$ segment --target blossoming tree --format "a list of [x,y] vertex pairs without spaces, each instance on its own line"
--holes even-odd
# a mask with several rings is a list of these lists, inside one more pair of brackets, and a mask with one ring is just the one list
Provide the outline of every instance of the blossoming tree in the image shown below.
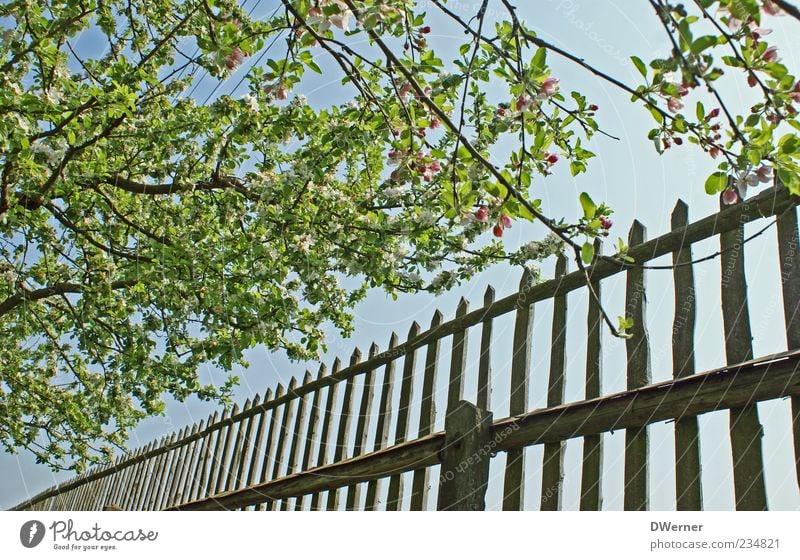
[[[592,260],[592,240],[612,228],[611,209],[582,193],[580,219],[553,217],[535,196],[536,179],[562,167],[575,175],[585,171],[593,155],[585,146],[598,127],[598,106],[551,73],[548,58],[563,57],[629,94],[656,122],[648,137],[659,152],[690,142],[719,163],[704,185],[707,192],[735,205],[752,185],[777,178],[791,191],[800,194],[798,120],[800,85],[769,40],[769,17],[800,18],[797,8],[784,0],[648,0],[664,31],[664,57],[650,61],[630,56],[642,79],[629,85],[535,34],[508,0],[482,0],[470,14],[437,0],[417,6],[413,0],[282,0],[271,18],[256,20],[234,0],[12,0],[0,6],[0,142],[0,439],[8,450],[27,447],[52,466],[81,468],[108,457],[140,418],[163,411],[162,396],[225,398],[236,378],[219,388],[199,384],[197,366],[209,362],[227,370],[244,361],[242,352],[259,344],[305,359],[321,349],[323,322],[349,333],[352,308],[372,286],[391,291],[445,290],[501,258],[529,266],[559,251],[569,251],[581,268]],[[351,98],[343,104],[309,105],[302,94],[303,75],[322,71],[341,78]],[[723,72],[747,82],[761,98],[745,115],[732,110],[717,87]],[[548,236],[510,252],[502,247],[503,232],[517,221],[539,221],[549,229]],[[444,60],[431,37],[433,21],[444,21],[465,38],[456,57]],[[238,79],[243,88],[236,94],[198,99],[193,88],[207,75],[218,83]],[[94,55],[81,54],[74,41],[89,32],[100,46]],[[510,139],[516,148],[498,165],[493,148]],[[701,88],[711,95],[713,107],[692,98]],[[622,243],[613,259],[630,265]],[[624,335],[625,320],[610,329]]]

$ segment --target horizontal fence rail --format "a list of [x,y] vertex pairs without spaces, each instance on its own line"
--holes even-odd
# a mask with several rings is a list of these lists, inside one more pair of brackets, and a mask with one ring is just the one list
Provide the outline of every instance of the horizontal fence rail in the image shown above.
[[[697,414],[729,409],[737,509],[766,509],[757,402],[791,396],[797,474],[800,483],[800,382],[797,372],[800,343],[800,268],[794,259],[798,248],[796,197],[778,187],[690,224],[687,206],[679,201],[672,215],[672,231],[647,241],[644,226],[635,221],[628,237],[633,266],[602,255],[601,243],[595,245],[595,261],[583,271],[568,272],[568,258],[559,256],[554,279],[535,284],[526,272],[516,293],[498,300],[489,286],[481,308],[472,311],[463,297],[452,320],[446,321],[438,310],[426,330],[414,322],[403,342],[393,334],[385,352],[373,344],[365,360],[357,348],[345,367],[337,358],[332,367],[279,386],[208,418],[37,495],[13,509],[352,509],[427,509],[433,505],[431,467],[443,464],[445,441],[454,441],[451,433],[435,432],[437,376],[446,374],[445,418],[458,409],[462,418],[478,417],[489,427],[492,398],[492,380],[502,375],[510,380],[509,417],[494,421],[488,432],[470,438],[474,445],[487,440],[492,453],[505,452],[502,509],[522,509],[529,470],[524,447],[543,444],[541,509],[561,509],[565,441],[583,437],[580,509],[603,508],[603,432],[625,429],[624,509],[649,509],[649,424],[665,420],[675,420],[676,507],[691,510],[702,509]],[[753,361],[744,268],[743,224],[776,215],[788,352]],[[694,367],[694,329],[696,306],[691,244],[718,235],[720,239],[722,305],[728,366],[696,375]],[[649,339],[646,327],[646,262],[671,253],[674,267],[673,370],[670,381],[651,383]],[[625,308],[635,323],[626,345],[626,391],[604,396],[602,389],[602,279],[621,273],[626,275]],[[567,293],[589,285],[584,401],[564,403],[566,367]],[[528,410],[534,303],[553,299],[550,366],[548,371],[546,409]],[[514,312],[510,371],[491,371],[493,319]],[[475,372],[467,370],[468,328],[480,328],[479,359]],[[476,412],[461,405],[467,376],[477,378]],[[439,364],[440,340],[453,337],[448,364]],[[447,491],[466,486],[460,480]],[[484,502],[471,500],[471,509]]]

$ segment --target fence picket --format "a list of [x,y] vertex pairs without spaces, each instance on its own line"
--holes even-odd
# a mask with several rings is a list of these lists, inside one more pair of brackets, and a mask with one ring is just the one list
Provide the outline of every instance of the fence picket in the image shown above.
[[[601,285],[599,279],[595,279],[589,271],[590,290],[587,318],[587,350],[586,365],[585,398],[589,399],[599,397],[601,393],[602,355],[602,330],[604,329],[599,301],[601,297]],[[580,510],[602,510],[602,485],[603,439],[602,434],[598,434],[583,437],[583,452],[580,499]],[[595,263],[602,251],[602,243],[598,238],[594,245]]]
[[[720,234],[722,307],[727,364],[733,364],[752,359],[753,355],[743,253],[744,226],[741,224],[733,230]],[[732,449],[736,510],[766,510],[767,505],[761,445],[762,431],[756,403],[730,409],[730,433]]]
[[[391,410],[396,360],[391,360],[385,365],[383,382],[381,388],[376,425],[376,430],[373,450],[379,450],[386,447],[391,425]],[[382,479],[376,479],[368,482],[365,509],[372,512],[377,509],[379,502],[379,496]],[[397,334],[393,332],[390,338],[389,351],[393,350],[398,344],[399,340]]]
[[[691,244],[673,253],[673,275],[675,298],[675,311],[672,334],[673,374],[675,379],[695,374],[695,360],[694,339],[696,319],[696,299]],[[688,416],[677,419],[675,423],[676,509],[683,511],[702,511],[702,497],[700,452],[698,420],[696,416]],[[688,205],[679,199],[671,216],[671,229],[675,231],[688,226]]]
[[[423,437],[433,432],[436,414],[434,394],[436,383],[440,343],[438,339],[429,344],[426,351],[426,359],[424,372],[419,424],[418,437]],[[410,510],[415,511],[420,511],[427,508],[429,485],[430,471],[427,467],[414,470],[412,485],[412,492]],[[429,328],[433,330],[441,324],[443,317],[438,310],[434,314]]]
[[[313,453],[318,444],[317,436],[320,416],[321,390],[318,389],[313,392],[311,407],[306,430],[305,443],[301,466],[301,471],[306,471],[312,466],[313,460]],[[306,495],[301,495],[296,498],[295,510],[304,510]],[[324,364],[321,364],[315,380],[319,380],[326,375],[326,368]]]
[[[214,433],[213,431],[203,436],[198,457],[198,465],[196,474],[195,474],[193,487],[191,491],[190,499],[197,499],[204,496],[204,491],[208,470],[211,460],[211,451]],[[209,418],[206,425],[207,429],[217,421],[218,412],[215,411]]]
[[[547,397],[547,407],[553,407],[562,404],[564,400],[566,362],[567,294],[554,297],[551,342],[551,350]],[[564,449],[566,444],[562,441],[544,444],[542,467],[542,482],[540,504],[540,510],[545,511],[561,510],[564,473]],[[567,272],[568,262],[565,254],[559,254],[555,269],[555,278],[562,278]]]
[[[532,330],[534,319],[534,309],[533,304],[526,304],[521,301],[516,311],[513,340],[509,405],[509,415],[523,414],[527,411],[532,335]],[[502,508],[506,511],[517,511],[522,509],[524,496],[524,485],[525,449],[519,448],[506,451],[506,463],[503,490],[503,501]],[[533,284],[534,279],[530,270],[526,268],[522,276],[519,287],[521,294],[527,291]]]
[[[190,473],[192,473],[197,460],[197,454],[198,440],[193,440],[187,445],[186,458],[178,477],[178,482],[174,489],[170,500],[167,504],[168,508],[181,503],[187,499],[187,491],[191,486],[191,482]],[[192,428],[190,434],[195,435],[204,428],[204,420],[199,423],[195,423]]]
[[[352,457],[356,457],[362,455],[366,448],[370,418],[374,396],[374,384],[375,370],[369,370],[364,375],[363,387],[357,420]],[[351,511],[355,510],[360,506],[361,484],[353,484],[348,488],[346,505],[345,509]],[[369,351],[369,357],[372,358],[379,353],[379,347],[373,342]]]
[[[272,408],[269,426],[267,433],[267,439],[265,443],[261,474],[261,480],[262,482],[268,479],[270,474],[270,459],[274,462],[275,452],[274,453],[278,432],[280,428],[278,418],[281,410],[277,406]],[[260,504],[257,509],[262,511],[271,507],[272,502],[269,496],[265,496],[265,501]],[[276,399],[284,395],[285,390],[282,384],[278,383],[275,393]]]
[[[294,426],[288,441],[289,455],[287,460],[286,473],[287,476],[291,474],[296,470],[302,443],[302,427],[305,422],[307,404],[309,397],[308,393],[298,397],[298,405],[294,421]],[[281,506],[281,510],[286,512],[289,508],[290,499],[282,499]],[[305,385],[312,381],[311,373],[306,370],[302,384]]]
[[[778,244],[780,260],[784,316],[788,350],[800,348],[800,266],[798,252],[800,245],[800,238],[798,234],[797,212],[795,208],[791,208],[778,216],[777,223]],[[798,486],[800,487],[800,397],[794,395],[791,399],[792,426],[793,436],[796,474]]]
[[[466,329],[456,331],[453,335],[453,340],[451,354],[451,364],[449,381],[448,386],[446,415],[456,408],[463,397],[464,385],[464,373],[466,366],[466,357],[467,351],[468,333]],[[463,318],[468,313],[469,302],[463,297],[461,297],[456,311],[456,320]]]
[[[219,459],[219,467],[215,491],[216,494],[223,492],[228,489],[233,473],[231,453],[231,449],[234,444],[235,439],[234,432],[238,433],[241,429],[241,423],[237,423],[231,422],[225,429],[225,438],[223,448],[222,455]],[[239,411],[239,405],[234,403],[231,413],[231,417],[235,416]]]
[[[481,339],[479,361],[476,406],[481,410],[491,411],[491,355],[492,333],[493,321],[492,317],[487,316],[482,323],[481,332]],[[484,300],[484,309],[488,309],[494,302],[495,298],[495,289],[490,285],[485,289]]]
[[[328,386],[325,407],[323,414],[323,421],[319,447],[318,451],[317,466],[321,466],[327,464],[327,454],[328,444],[333,424],[333,410],[335,406],[337,397],[339,384],[334,382]],[[312,494],[311,507],[312,512],[320,508],[321,493],[316,492]],[[333,362],[332,373],[338,372],[341,366],[338,358]]]
[[[345,383],[345,388],[342,406],[339,417],[339,422],[337,432],[337,441],[334,453],[333,463],[337,463],[346,458],[349,445],[353,403],[355,386],[355,377],[351,377]],[[328,491],[327,510],[338,510],[340,503],[340,495],[343,490],[341,487]],[[351,356],[350,365],[355,365],[361,361],[361,352],[357,347]]]
[[[408,419],[413,390],[413,379],[415,367],[416,351],[411,351],[405,355],[400,394],[394,444],[405,442],[408,436]],[[390,477],[386,507],[387,511],[399,510],[402,502],[403,492],[403,475],[397,474]],[[417,336],[420,331],[420,327],[415,320],[410,328],[407,339],[409,340]]]
[[[253,439],[256,428],[256,417],[252,416],[248,418],[243,430],[239,431],[243,436],[241,442],[237,442],[237,448],[241,456],[236,471],[236,475],[233,488],[241,488],[246,479],[248,465],[252,453],[254,449],[253,444]],[[260,393],[256,393],[250,406],[255,407],[259,405],[261,401]]]
[[[631,337],[626,340],[627,365],[626,372],[628,390],[651,384],[651,373],[649,339],[646,322],[646,277],[644,268],[634,266],[629,268],[626,274],[626,316],[632,319]],[[641,511],[649,508],[649,425],[636,429],[625,430],[624,489],[624,509]],[[645,241],[646,228],[636,219],[629,230],[628,245],[635,246]]]

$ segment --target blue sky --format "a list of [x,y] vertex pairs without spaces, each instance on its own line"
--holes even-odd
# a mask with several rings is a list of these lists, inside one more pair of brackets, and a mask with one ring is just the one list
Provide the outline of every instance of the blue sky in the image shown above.
[[[669,231],[669,216],[678,197],[688,202],[692,221],[717,210],[717,198],[705,195],[702,184],[715,162],[691,144],[659,156],[645,137],[653,122],[647,111],[630,103],[629,96],[573,65],[551,55],[548,59],[564,90],[579,90],[600,107],[597,121],[620,141],[597,135],[587,147],[599,156],[590,162],[588,173],[572,178],[564,164],[549,179],[536,181],[532,192],[549,214],[574,219],[579,215],[578,194],[587,190],[596,201],[603,201],[615,210],[611,241],[625,236],[634,217],[646,224],[649,238]],[[668,54],[666,36],[645,1],[542,0],[520,4],[520,16],[544,38],[581,56],[604,71],[635,85],[638,75],[627,57],[633,53],[645,60]],[[460,296],[467,297],[473,309],[479,306],[487,283],[495,286],[498,298],[516,291],[521,270],[498,264],[450,293],[437,297],[426,294],[404,295],[395,301],[376,289],[355,310],[355,336],[345,340],[330,331],[326,364],[337,355],[346,361],[356,345],[366,352],[373,339],[384,349],[393,330],[403,337],[414,320],[427,327],[435,308],[451,319]],[[786,349],[774,228],[747,245],[746,253],[754,352],[758,356]],[[764,452],[769,503],[772,509],[799,509],[800,502],[792,458],[789,405],[785,400],[759,404],[760,417],[765,427]],[[727,411],[701,416],[701,445],[705,506],[709,509],[733,509],[733,493]],[[719,296],[719,260],[713,260],[695,267],[698,296],[697,372],[721,365],[725,362]],[[671,378],[672,276],[670,271],[648,272],[648,326],[651,339],[653,381]],[[29,453],[0,455],[0,508],[10,506],[71,475],[35,465]],[[258,348],[249,353],[250,369],[235,372],[241,378],[237,402],[318,367],[290,362],[284,355]],[[674,509],[673,424],[663,423],[651,427],[651,509]],[[586,294],[579,290],[569,295],[567,401],[581,399],[585,358]],[[547,302],[536,305],[529,407],[543,407],[549,360],[551,307]],[[166,416],[147,420],[134,432],[130,443],[133,448],[206,417],[214,407],[194,401],[169,404]],[[506,415],[513,315],[495,321],[493,362],[495,419]],[[622,509],[622,467],[624,436],[622,431],[605,435],[605,509]],[[604,393],[624,389],[625,342],[604,333]],[[785,65],[797,69],[800,37],[789,18],[768,18],[763,25],[775,30],[769,41],[778,45]],[[325,73],[322,77],[312,76],[298,89],[316,105],[344,100],[339,73]],[[581,440],[572,440],[567,444],[564,508],[576,509],[580,482]],[[528,449],[526,508],[539,508],[541,448]],[[624,277],[618,276],[603,283],[604,301],[611,315],[623,314]],[[752,94],[741,76],[723,78],[722,89],[734,107],[746,107]],[[448,34],[449,26],[434,20],[429,41],[437,48],[455,50],[463,39],[460,33]],[[503,455],[493,459],[487,506],[499,510]],[[504,236],[511,247],[542,236],[541,227],[516,224]],[[469,337],[468,371],[476,366],[479,331],[473,330]],[[448,2],[450,8],[470,18],[480,1]],[[693,247],[697,257],[719,249],[716,237]],[[450,339],[442,340],[440,380],[449,365]],[[202,101],[216,84],[207,77],[194,95]],[[260,2],[253,15],[269,15],[275,9],[275,2]],[[242,75],[237,73],[214,93],[229,93]],[[209,368],[201,373],[206,380],[222,380],[224,374]],[[89,36],[80,38],[79,47],[89,52],[97,45]],[[468,380],[466,398],[474,397],[475,379]],[[544,278],[552,275],[552,261],[543,266]],[[319,61],[325,70],[334,68],[324,56]],[[750,233],[767,222],[758,222],[747,227]],[[232,95],[247,93],[244,85]]]

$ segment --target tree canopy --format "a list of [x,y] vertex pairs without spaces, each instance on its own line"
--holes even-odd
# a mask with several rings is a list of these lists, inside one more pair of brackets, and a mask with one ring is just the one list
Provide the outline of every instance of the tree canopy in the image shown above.
[[[648,0],[665,33],[661,58],[646,60],[630,53],[641,80],[629,84],[537,35],[508,0],[482,0],[472,14],[443,0],[281,0],[270,17],[253,19],[244,5],[232,0],[13,0],[0,6],[0,438],[7,451],[26,447],[51,466],[82,469],[111,455],[141,418],[163,411],[163,396],[225,398],[236,378],[219,388],[200,384],[197,367],[207,362],[228,370],[244,361],[243,352],[257,345],[286,350],[294,359],[313,357],[324,345],[324,326],[350,332],[353,307],[372,286],[396,292],[446,290],[500,259],[530,267],[559,251],[569,251],[581,267],[592,260],[592,240],[612,228],[611,209],[582,193],[580,218],[554,217],[535,195],[538,179],[562,168],[574,175],[584,172],[594,156],[586,144],[600,129],[597,104],[552,73],[547,60],[559,56],[630,95],[655,121],[647,139],[659,153],[689,142],[719,163],[705,182],[706,191],[733,205],[752,187],[776,178],[793,192],[800,193],[798,119],[800,84],[769,40],[768,18],[800,19],[800,11],[783,0]],[[343,103],[310,104],[302,93],[304,75],[323,72],[342,80]],[[509,252],[502,247],[503,232],[517,220],[544,223],[550,234]],[[726,78],[747,81],[759,100],[743,112],[730,107],[718,83]],[[432,25],[444,25],[465,39],[458,49],[447,50],[431,38]],[[236,82],[235,95],[195,95],[199,81]],[[75,46],[79,36],[88,33],[93,48],[88,54]],[[615,258],[624,263],[626,246],[620,241]],[[624,336],[625,318],[612,330]]]

